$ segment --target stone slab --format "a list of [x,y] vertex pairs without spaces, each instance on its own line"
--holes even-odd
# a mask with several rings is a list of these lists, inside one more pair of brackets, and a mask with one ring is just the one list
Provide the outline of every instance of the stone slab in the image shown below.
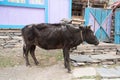
[[8,36],[0,36],[0,39],[7,39],[11,37]]
[[89,58],[89,55],[70,55],[70,57],[73,61],[74,60],[78,62],[82,62],[91,60],[93,59]]
[[99,73],[102,78],[120,78],[120,68],[119,67],[117,68],[98,68],[96,69],[98,73],[98,75]]
[[109,60],[116,59],[120,59],[120,56],[118,55],[105,54],[100,54],[98,55],[91,55],[92,60],[93,59],[102,60]]
[[84,68],[77,68],[73,69],[73,70],[72,74],[73,78],[78,78],[86,76],[95,76],[96,75],[96,71],[95,68],[91,67],[86,67]]
[[86,62],[90,63],[88,62],[92,63],[91,62],[95,63],[96,61],[96,63],[99,62],[100,62],[100,61],[90,58],[90,56],[88,55],[70,55],[70,59],[77,62]]

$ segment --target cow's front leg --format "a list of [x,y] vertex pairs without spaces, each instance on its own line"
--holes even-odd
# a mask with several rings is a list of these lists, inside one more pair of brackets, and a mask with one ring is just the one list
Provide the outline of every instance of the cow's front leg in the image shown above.
[[69,48],[65,48],[63,51],[65,55],[65,63],[64,61],[66,68],[67,66],[68,72],[69,74],[71,72],[70,61],[69,51],[70,49]]
[[67,68],[66,58],[65,51],[63,48],[63,52],[64,62],[64,67]]

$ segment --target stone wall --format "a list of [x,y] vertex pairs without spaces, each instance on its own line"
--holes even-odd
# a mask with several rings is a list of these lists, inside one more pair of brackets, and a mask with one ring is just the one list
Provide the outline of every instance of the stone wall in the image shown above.
[[0,30],[0,48],[8,48],[21,47],[23,42],[24,41],[22,41],[21,30],[17,29],[12,30],[14,29],[3,29],[5,30],[1,29]]

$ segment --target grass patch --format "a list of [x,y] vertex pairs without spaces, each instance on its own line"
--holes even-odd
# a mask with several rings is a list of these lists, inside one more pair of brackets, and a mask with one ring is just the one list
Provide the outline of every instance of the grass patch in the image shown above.
[[95,79],[97,77],[95,76],[84,76],[82,77],[78,78],[80,79]]
[[94,76],[84,76],[72,79],[72,80],[83,79],[92,79],[97,80],[101,80],[101,77],[98,75]]
[[55,56],[58,62],[59,61],[63,60],[63,55],[62,51],[58,51],[58,52]]
[[[49,50],[39,49],[37,50],[36,51],[36,57],[39,63],[40,63],[39,66],[43,67],[47,67],[58,63],[58,61],[62,61],[63,59],[63,55],[62,50],[57,49],[59,50]],[[32,56],[29,56],[30,60],[30,64],[32,61],[34,63],[31,57]]]
[[102,79],[100,75],[98,74],[97,73],[96,78],[95,80],[101,80]]
[[[17,50],[15,49],[13,50],[12,48],[11,52],[8,48],[8,50],[6,49],[3,51],[4,50],[0,51],[0,68],[11,67],[13,67],[17,65],[17,66],[20,65],[25,65],[25,59],[23,58],[22,51],[18,49]],[[40,49],[40,48],[36,50],[35,53],[37,59],[40,64],[38,65],[42,67],[42,66],[45,67],[53,65],[58,63],[58,61],[62,61],[63,59],[63,55],[62,50],[48,50]],[[29,61],[32,66],[34,65],[34,62],[30,54],[29,55]]]
[[14,60],[12,58],[8,57],[0,56],[0,68],[9,67],[13,67],[15,64]]

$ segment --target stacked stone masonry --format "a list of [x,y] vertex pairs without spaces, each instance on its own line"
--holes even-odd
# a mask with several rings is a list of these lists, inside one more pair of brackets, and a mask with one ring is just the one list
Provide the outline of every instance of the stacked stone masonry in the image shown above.
[[0,48],[8,48],[21,47],[23,42],[22,40],[21,31],[21,30],[16,29],[12,30],[7,29],[5,30],[1,29],[3,30],[0,30]]

